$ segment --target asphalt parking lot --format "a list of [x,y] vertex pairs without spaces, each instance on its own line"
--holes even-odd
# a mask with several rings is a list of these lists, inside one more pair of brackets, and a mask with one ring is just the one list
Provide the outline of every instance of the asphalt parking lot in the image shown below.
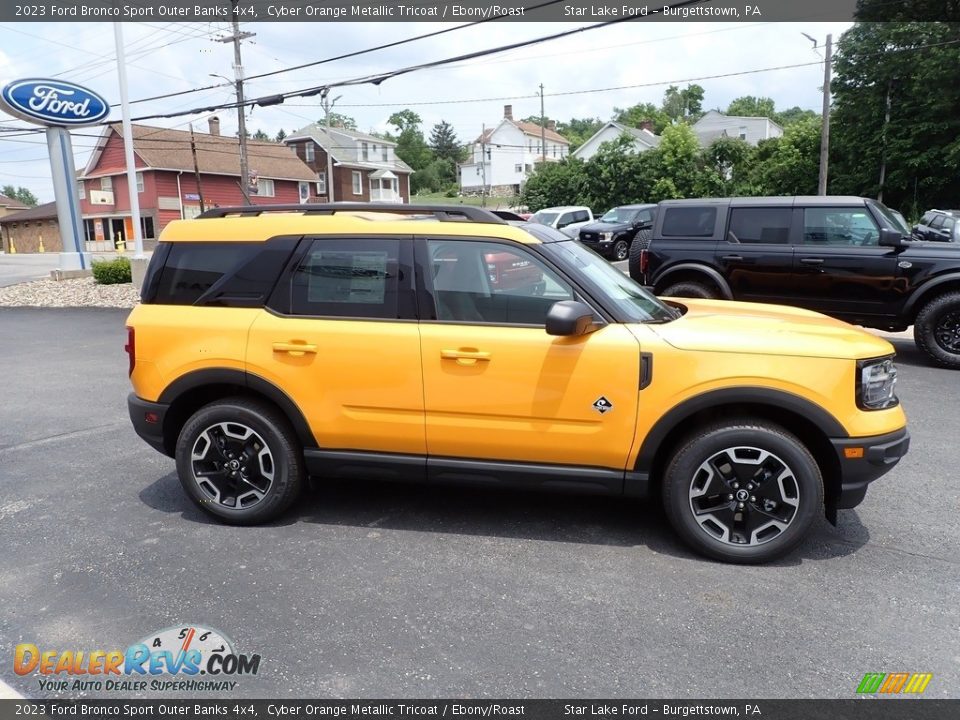
[[240,678],[235,697],[851,697],[864,672],[932,672],[926,696],[960,697],[960,560],[958,470],[960,466],[960,374],[929,367],[909,340],[896,339],[900,365],[899,393],[910,419],[913,445],[905,461],[873,487],[858,510],[841,512],[839,528],[820,521],[808,542],[782,562],[762,567],[731,567],[701,559],[680,546],[656,507],[633,501],[356,482],[326,486],[308,496],[283,521],[257,529],[215,525],[186,501],[172,463],[135,437],[126,415],[127,376],[122,311],[5,309],[0,310],[0,549],[0,678],[28,697],[56,695],[39,689],[36,676],[14,676],[11,661],[15,644],[29,641],[47,650],[118,650],[163,628],[197,623],[222,630],[241,652],[262,655],[259,675]]

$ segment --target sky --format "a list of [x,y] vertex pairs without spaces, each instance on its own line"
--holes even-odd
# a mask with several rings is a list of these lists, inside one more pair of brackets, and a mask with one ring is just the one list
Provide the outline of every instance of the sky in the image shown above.
[[[544,84],[545,115],[560,120],[589,117],[611,119],[615,108],[648,102],[659,105],[667,86],[697,83],[705,89],[704,109],[725,108],[733,98],[745,95],[772,97],[778,109],[794,107],[821,109],[822,47],[816,50],[804,33],[823,42],[829,32],[836,41],[850,22],[716,23],[635,21],[617,24],[516,50],[397,77],[380,84],[337,88],[330,95],[338,98],[333,110],[354,117],[361,131],[388,131],[390,114],[408,107],[421,115],[425,136],[442,119],[451,124],[462,142],[469,142],[502,118],[504,104],[512,104],[515,119],[540,114],[539,84]],[[221,84],[215,88],[173,98],[131,105],[132,117],[186,110],[233,101],[234,87],[211,73],[233,78],[233,45],[216,41],[231,34],[227,23],[122,22],[129,100]],[[0,49],[0,84],[27,77],[52,77],[71,80],[94,90],[114,105],[109,120],[120,121],[121,108],[113,23],[0,23],[4,40]],[[588,23],[488,23],[353,58],[246,82],[247,98],[286,92],[405,67],[594,24]],[[242,43],[243,74],[249,76],[307,63],[459,25],[434,23],[285,23],[241,23],[241,30],[254,34]],[[32,127],[0,111],[0,185],[26,186],[43,203],[54,199],[43,133],[28,135],[4,130]],[[247,132],[262,130],[273,137],[282,128],[287,134],[323,117],[318,97],[289,100],[280,106],[247,108]],[[205,131],[211,114],[220,116],[222,134],[237,133],[236,109],[149,121],[142,124]],[[89,158],[98,128],[81,128],[72,133],[76,165],[81,170]],[[745,74],[749,71],[804,63],[808,66]]]

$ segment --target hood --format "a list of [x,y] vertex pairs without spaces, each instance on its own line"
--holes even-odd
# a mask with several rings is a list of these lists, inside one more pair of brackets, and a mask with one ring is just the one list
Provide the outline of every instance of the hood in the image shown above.
[[593,232],[597,233],[608,232],[616,232],[628,229],[631,225],[630,223],[618,222],[609,222],[597,221],[586,224],[579,229],[583,232]]
[[894,348],[889,342],[851,325],[815,312],[786,306],[682,298],[674,302],[687,307],[684,317],[665,324],[649,326],[666,342],[681,350],[732,352],[829,358],[861,359],[893,354]]

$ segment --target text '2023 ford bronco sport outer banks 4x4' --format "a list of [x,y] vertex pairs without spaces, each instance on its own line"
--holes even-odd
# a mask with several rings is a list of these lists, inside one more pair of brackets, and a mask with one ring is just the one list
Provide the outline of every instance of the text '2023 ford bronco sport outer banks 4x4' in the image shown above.
[[[263,522],[288,509],[309,476],[386,478],[550,488],[631,496],[658,494],[676,531],[699,552],[732,562],[759,562],[781,555],[798,544],[819,512],[858,505],[869,483],[893,467],[909,447],[904,415],[897,402],[891,344],[843,323],[802,309],[700,300],[665,304],[578,242],[543,226],[512,227],[480,209],[337,205],[219,209],[166,227],[149,266],[140,304],[129,315],[130,415],[137,432],[155,448],[175,458],[183,489],[200,508],[229,523]],[[498,283],[494,268],[509,266],[528,278],[524,283]]]
[[661,202],[649,245],[631,252],[630,275],[659,295],[740,300],[792,305],[818,311],[858,325],[901,332],[913,324],[916,343],[936,364],[960,370],[960,243],[909,241],[910,230],[899,215],[875,200],[856,197],[829,196],[675,200]]

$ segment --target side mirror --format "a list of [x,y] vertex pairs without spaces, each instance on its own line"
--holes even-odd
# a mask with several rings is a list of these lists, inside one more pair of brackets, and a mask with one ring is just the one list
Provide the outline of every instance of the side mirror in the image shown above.
[[902,233],[896,230],[885,228],[881,228],[880,231],[878,245],[886,247],[890,247],[898,249],[903,248],[905,245],[904,239]]
[[594,329],[593,324],[594,317],[593,312],[587,305],[578,301],[558,301],[549,308],[546,318],[546,334],[557,336],[577,336],[586,334]]

